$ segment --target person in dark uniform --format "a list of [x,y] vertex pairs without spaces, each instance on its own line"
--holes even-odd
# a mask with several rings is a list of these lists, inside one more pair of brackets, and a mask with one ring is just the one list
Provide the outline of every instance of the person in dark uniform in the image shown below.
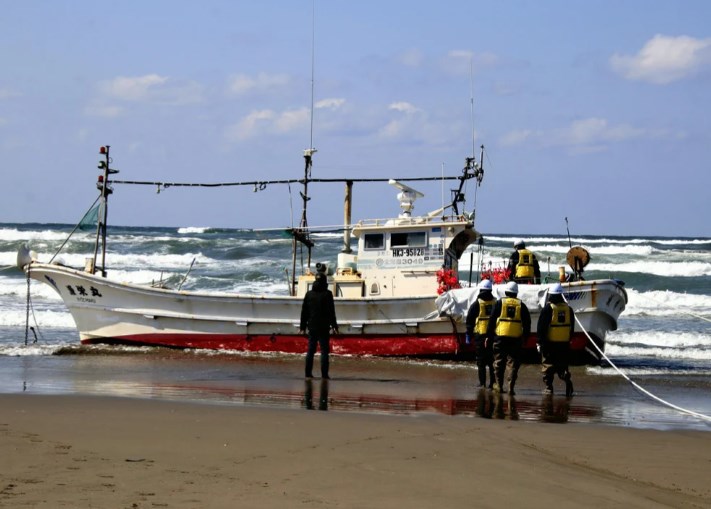
[[561,283],[556,283],[549,291],[548,303],[544,306],[540,314],[537,325],[537,336],[538,348],[542,356],[542,373],[545,386],[544,394],[553,394],[553,381],[555,374],[566,383],[566,396],[570,398],[573,394],[573,386],[569,369],[570,343],[574,329],[574,313],[572,309],[565,301],[563,295],[563,289]]
[[518,240],[514,242],[514,251],[510,257],[507,269],[509,270],[511,280],[518,283],[529,284],[540,284],[541,279],[539,263],[534,253],[527,249],[523,240]]
[[505,287],[505,297],[497,300],[489,320],[487,335],[493,342],[496,382],[493,387],[494,391],[506,392],[503,387],[504,376],[508,370],[508,392],[511,396],[515,394],[514,388],[521,363],[521,358],[524,342],[530,334],[530,315],[527,306],[517,297],[518,291],[518,285],[514,282],[508,282]]
[[321,352],[321,374],[323,379],[329,379],[330,330],[332,329],[334,334],[338,334],[338,329],[333,294],[328,288],[326,275],[321,272],[317,272],[312,288],[305,295],[302,305],[299,334],[308,329],[308,348],[306,356],[305,374],[306,378],[312,378],[314,356],[318,345]]
[[469,309],[466,319],[466,336],[468,345],[473,340],[475,346],[476,360],[478,370],[479,386],[486,387],[486,369],[489,368],[489,388],[492,388],[495,380],[494,371],[492,342],[487,340],[487,333],[489,318],[493,310],[496,300],[492,293],[492,282],[488,279],[483,279],[478,286],[479,291],[476,299]]

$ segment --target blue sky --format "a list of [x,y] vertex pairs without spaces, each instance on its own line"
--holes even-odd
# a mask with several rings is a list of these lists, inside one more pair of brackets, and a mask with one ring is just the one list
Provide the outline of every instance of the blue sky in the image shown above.
[[[473,144],[486,146],[484,182],[477,192],[477,228],[484,233],[564,233],[567,216],[572,234],[711,236],[711,121],[711,2],[703,1],[387,1],[315,0],[314,178],[395,178],[459,174]],[[3,2],[0,20],[0,138],[0,222],[77,222],[96,197],[98,147],[109,143],[118,179],[181,182],[218,182],[303,177],[302,151],[310,145],[312,1],[74,1]],[[273,186],[256,193],[247,188],[157,190],[118,184],[109,204],[109,223],[126,225],[244,227],[286,227],[300,218],[299,187]],[[399,212],[395,189],[385,184],[355,184],[353,219],[387,217]],[[343,189],[339,183],[310,186],[309,224],[330,225],[342,222]],[[415,212],[424,213],[442,206],[442,184],[412,184],[426,196],[415,204]],[[471,103],[472,89],[474,102],[473,141]]]

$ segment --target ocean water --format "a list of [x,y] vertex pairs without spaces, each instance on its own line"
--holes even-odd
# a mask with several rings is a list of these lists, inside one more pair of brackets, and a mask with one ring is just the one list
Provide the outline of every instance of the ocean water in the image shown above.
[[[508,258],[514,239],[523,237],[540,261],[542,274],[555,279],[571,244],[585,246],[592,258],[585,270],[585,279],[612,278],[623,280],[630,300],[619,321],[618,329],[607,336],[606,353],[614,363],[638,381],[700,389],[701,398],[710,392],[711,368],[711,238],[618,237],[535,235],[486,235],[482,251],[473,245],[460,261],[460,279],[465,286],[471,277],[475,285],[480,264],[501,264]],[[109,226],[107,264],[109,278],[135,283],[149,283],[161,280],[173,288],[182,284],[182,289],[275,294],[287,294],[287,271],[291,271],[291,237],[279,230],[262,231],[192,227],[174,228]],[[11,370],[27,368],[67,369],[67,359],[103,358],[119,355],[135,365],[157,355],[141,348],[109,347],[79,347],[74,322],[53,289],[34,280],[29,286],[23,274],[15,268],[17,249],[26,242],[42,261],[49,261],[66,239],[73,225],[45,224],[0,224],[0,367]],[[65,265],[83,267],[85,258],[94,252],[94,233],[78,231],[58,256]],[[342,246],[342,234],[336,231],[315,234],[314,262],[325,261],[334,264]],[[215,352],[172,352],[159,356],[175,362],[215,359]],[[601,379],[619,376],[607,365],[582,368],[586,376]],[[17,390],[17,384],[0,376],[0,392]],[[430,369],[455,370],[464,368],[443,362],[430,364]],[[277,356],[283,364],[294,360]],[[238,354],[223,354],[232,359]]]

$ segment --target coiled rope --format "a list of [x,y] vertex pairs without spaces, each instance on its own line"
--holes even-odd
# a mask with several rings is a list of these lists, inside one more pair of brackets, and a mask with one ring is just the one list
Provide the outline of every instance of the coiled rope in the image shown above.
[[652,399],[662,404],[680,412],[711,423],[711,417],[673,404],[657,396],[645,389],[635,382],[625,373],[615,365],[612,361],[600,348],[592,338],[579,320],[577,316],[575,316],[575,321],[593,346],[598,352],[615,370],[619,374],[624,378],[635,388]]

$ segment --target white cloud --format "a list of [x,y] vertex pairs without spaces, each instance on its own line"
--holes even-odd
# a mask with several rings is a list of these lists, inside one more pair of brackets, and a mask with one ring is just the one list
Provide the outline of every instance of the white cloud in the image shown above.
[[576,120],[566,127],[546,131],[538,130],[521,129],[512,131],[506,134],[499,140],[501,145],[506,146],[521,145],[529,142],[549,146],[556,146],[567,147],[577,152],[585,152],[605,150],[612,144],[637,139],[655,139],[670,136],[669,132],[662,130],[655,130],[635,127],[628,124],[611,124],[607,119],[596,117],[590,117],[583,119]]
[[273,125],[275,130],[278,132],[283,133],[289,132],[308,125],[310,118],[310,109],[305,107],[294,110],[288,110],[281,113],[275,120]]
[[315,103],[315,109],[326,109],[335,110],[340,108],[346,103],[345,99],[341,98],[328,98],[319,101]]
[[4,100],[13,98],[22,96],[22,95],[10,89],[6,88],[0,88],[0,100]]
[[86,106],[84,110],[85,114],[92,116],[97,116],[101,117],[112,118],[120,116],[124,112],[124,108],[114,105],[104,104],[95,102]]
[[403,102],[399,102],[391,103],[388,107],[388,109],[398,111],[407,114],[412,114],[421,111],[410,103],[402,101]]
[[407,51],[400,55],[399,60],[401,64],[407,67],[416,68],[420,67],[423,63],[425,59],[423,54],[420,50],[412,49]]
[[449,74],[457,76],[465,75],[469,75],[473,69],[475,73],[479,71],[483,68],[489,68],[495,65],[499,62],[499,58],[495,54],[488,52],[478,53],[468,50],[450,50],[440,63],[443,70]]
[[686,36],[671,37],[657,34],[643,46],[641,50],[634,56],[615,54],[609,59],[612,69],[627,79],[645,81],[656,84],[666,84],[689,77],[703,68],[711,66],[711,38],[699,39]]
[[228,85],[228,89],[232,94],[241,95],[256,89],[258,90],[278,88],[288,86],[291,80],[288,74],[271,74],[260,72],[255,76],[251,76],[244,74],[238,74],[230,77]]
[[281,112],[276,112],[272,110],[256,110],[251,112],[236,123],[226,129],[225,134],[226,138],[231,141],[242,141],[262,135],[277,134],[283,134],[295,131],[307,129],[310,119],[310,109],[305,107],[303,108],[286,110]]
[[577,120],[573,122],[566,128],[557,131],[552,138],[552,142],[573,146],[596,145],[602,143],[618,142],[641,137],[647,133],[644,129],[637,128],[624,124],[611,126],[606,119],[593,117],[585,119]]
[[128,102],[142,102],[179,105],[194,103],[202,101],[202,87],[194,82],[181,82],[156,74],[150,74],[145,76],[131,77],[119,77],[101,83],[100,88],[106,98]]
[[532,130],[524,129],[519,130],[515,130],[505,134],[501,139],[500,142],[502,146],[511,146],[523,144],[526,141],[536,135]]
[[154,74],[137,77],[118,77],[106,82],[102,83],[102,89],[105,94],[113,98],[128,101],[138,101],[147,100],[152,90],[167,82],[168,78]]

